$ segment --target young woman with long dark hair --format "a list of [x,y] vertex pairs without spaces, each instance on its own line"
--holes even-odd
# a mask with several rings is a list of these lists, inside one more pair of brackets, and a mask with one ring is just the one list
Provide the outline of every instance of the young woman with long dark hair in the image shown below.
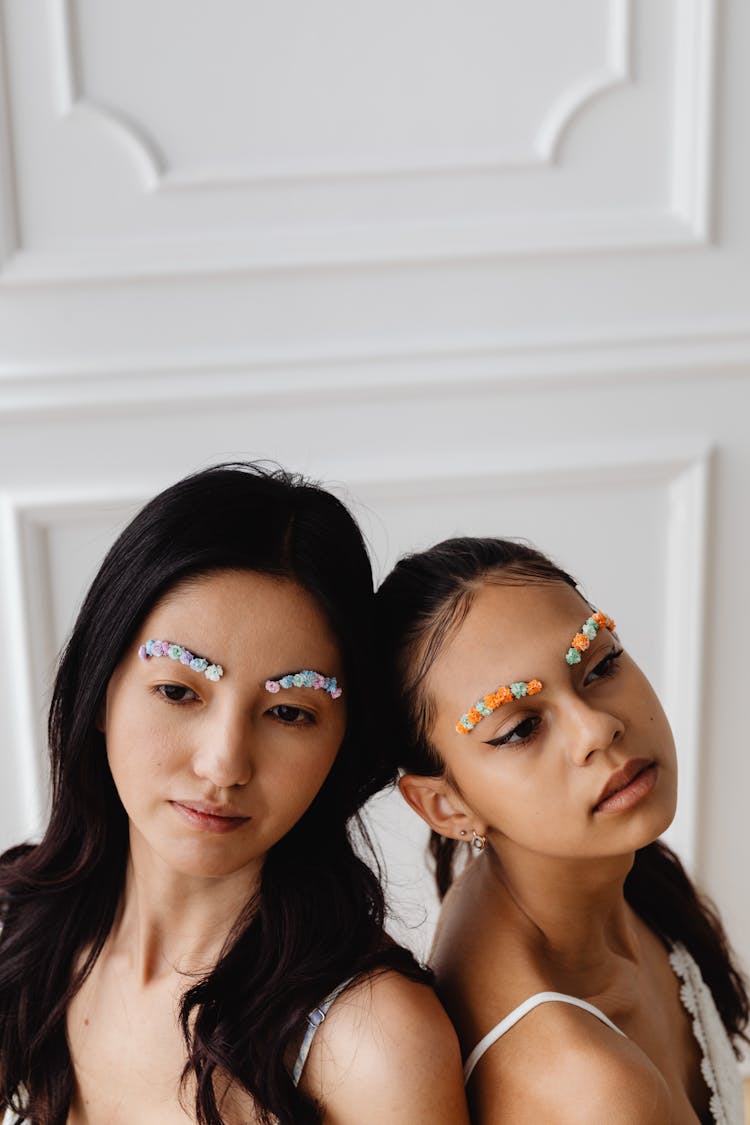
[[372,578],[361,535],[347,509],[331,494],[300,478],[249,464],[213,467],[180,481],[145,506],[113,545],[91,587],[60,662],[49,719],[52,784],[51,817],[40,844],[14,847],[0,858],[0,1101],[8,1121],[25,1120],[38,1125],[220,1123],[459,1123],[467,1121],[456,1035],[417,964],[384,933],[384,900],[377,878],[352,847],[350,829],[363,803],[389,776],[373,732]]
[[[391,744],[404,772],[400,785],[407,800],[431,827],[439,891],[445,897],[433,952],[438,991],[460,1034],[473,1121],[480,1125],[509,1121],[517,1125],[685,1125],[710,1122],[743,1125],[741,1085],[731,1042],[745,1038],[749,998],[716,913],[692,884],[675,855],[657,839],[674,817],[677,778],[675,750],[667,720],[648,681],[621,645],[613,620],[587,603],[572,577],[534,549],[505,539],[451,539],[400,561],[377,594],[382,664],[390,668]],[[454,852],[463,841],[475,857],[453,882]]]

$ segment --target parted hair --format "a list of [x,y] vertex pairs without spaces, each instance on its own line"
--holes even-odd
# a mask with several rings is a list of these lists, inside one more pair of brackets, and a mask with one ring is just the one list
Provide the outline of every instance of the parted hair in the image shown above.
[[128,822],[108,767],[103,735],[96,726],[109,679],[149,612],[165,594],[193,578],[223,570],[244,570],[291,579],[310,593],[324,613],[340,646],[346,681],[347,727],[336,761],[315,800],[297,824],[268,852],[256,895],[244,907],[215,967],[202,979],[188,978],[179,1014],[186,1048],[181,1097],[195,1089],[193,1112],[200,1125],[222,1125],[219,1091],[229,1079],[254,1098],[262,1122],[301,1125],[321,1121],[321,1108],[292,1083],[288,1068],[307,1025],[306,1016],[330,990],[356,975],[395,967],[416,980],[425,978],[412,956],[384,936],[384,895],[373,868],[361,859],[352,837],[367,838],[357,814],[365,800],[388,780],[392,768],[375,736],[371,713],[373,598],[371,567],[359,528],[344,504],[317,484],[273,466],[231,462],[195,473],[163,491],[140,511],[111,547],[86,597],[59,663],[48,722],[52,810],[42,841],[10,848],[0,859],[0,1103],[35,1125],[64,1125],[73,1091],[73,1072],[66,1034],[66,1010],[102,952],[122,895],[128,850]]
[[[443,776],[446,768],[430,735],[434,717],[434,703],[426,689],[426,676],[442,648],[469,611],[474,596],[487,581],[506,584],[564,583],[578,590],[577,580],[546,556],[528,544],[507,539],[462,537],[445,540],[426,550],[402,557],[382,584],[376,595],[379,659],[387,673],[385,717],[392,735],[389,740],[394,766],[421,776]],[[745,1039],[750,1007],[747,985],[736,963],[716,909],[707,897],[698,892],[675,853],[659,840],[639,849],[625,884],[625,898],[667,945],[681,941],[694,957],[711,992],[728,1033],[736,1040]],[[431,832],[430,847],[439,895],[443,898],[454,877],[457,842]]]

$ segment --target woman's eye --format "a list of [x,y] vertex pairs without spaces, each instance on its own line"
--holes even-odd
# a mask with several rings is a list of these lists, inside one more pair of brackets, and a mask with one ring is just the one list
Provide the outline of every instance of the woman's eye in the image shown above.
[[280,704],[270,709],[270,713],[287,725],[300,725],[313,722],[313,717],[310,712],[296,706]]
[[164,698],[171,702],[176,703],[188,702],[199,699],[197,694],[191,689],[183,685],[173,684],[159,684],[156,689],[159,694]]
[[624,649],[610,651],[587,675],[584,682],[587,684],[608,676],[614,675],[617,671],[617,666],[616,661],[623,655]]
[[494,740],[491,740],[486,744],[495,746],[519,744],[527,742],[534,734],[540,722],[540,716],[534,715],[524,719],[511,730]]

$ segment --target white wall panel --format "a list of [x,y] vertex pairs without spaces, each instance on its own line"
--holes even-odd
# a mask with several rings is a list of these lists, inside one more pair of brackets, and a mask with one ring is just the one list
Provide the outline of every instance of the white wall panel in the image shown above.
[[[312,6],[244,0],[0,0],[0,630],[10,654],[0,681],[0,836],[5,844],[39,828],[43,811],[43,727],[51,664],[96,562],[137,501],[199,465],[237,456],[274,458],[333,483],[351,501],[368,532],[380,573],[400,551],[452,532],[490,532],[531,537],[566,564],[610,613],[666,700],[683,763],[680,808],[672,838],[719,904],[746,965],[750,966],[750,907],[740,878],[750,859],[746,822],[750,772],[741,710],[750,554],[748,417],[750,413],[750,161],[748,154],[750,6],[740,0],[535,0],[522,4],[324,0]],[[423,838],[419,822],[391,797],[372,812],[406,928],[435,904],[413,864]],[[423,949],[429,927],[410,938]]]

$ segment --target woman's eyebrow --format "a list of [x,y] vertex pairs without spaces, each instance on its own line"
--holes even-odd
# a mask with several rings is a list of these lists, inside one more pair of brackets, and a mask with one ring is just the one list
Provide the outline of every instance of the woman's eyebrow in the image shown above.
[[537,678],[529,681],[519,681],[498,687],[495,691],[489,693],[477,701],[457,722],[455,728],[458,733],[465,734],[471,732],[480,720],[489,715],[499,707],[527,696],[533,696],[542,690],[543,684]]
[[209,681],[218,682],[224,674],[224,670],[221,665],[211,662],[206,658],[195,654],[185,646],[171,641],[165,641],[150,639],[139,647],[138,654],[141,659],[146,660],[152,657],[167,657],[189,668],[195,672],[204,674]]
[[339,698],[343,690],[338,686],[336,676],[327,676],[319,672],[309,669],[298,671],[285,673],[274,678],[267,679],[264,686],[267,691],[275,695],[280,689],[299,688],[311,688],[315,690],[323,690],[333,699]]

